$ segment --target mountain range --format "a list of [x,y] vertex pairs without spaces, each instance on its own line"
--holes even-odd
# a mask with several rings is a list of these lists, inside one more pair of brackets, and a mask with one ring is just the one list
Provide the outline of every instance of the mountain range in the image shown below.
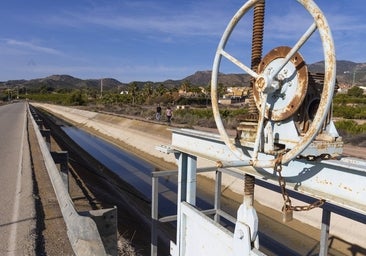
[[[30,88],[48,87],[57,88],[100,88],[101,83],[101,79],[82,79],[70,76],[71,75],[52,75],[48,77],[28,80],[12,80],[0,82],[0,87],[14,87],[16,86]],[[358,63],[340,60],[341,61],[337,61],[337,71],[336,69],[337,80],[339,84],[354,85],[366,85],[366,63]],[[168,88],[179,87],[182,83],[187,82],[193,86],[206,86],[210,83],[211,77],[211,71],[198,71],[193,74],[182,79],[176,80],[168,80],[160,82],[142,81],[134,81],[140,88],[147,83],[158,85],[162,84]],[[219,74],[219,82],[226,86],[241,86],[249,85],[250,76],[246,74]],[[123,90],[129,83],[123,83],[113,78],[103,78],[102,84],[105,90],[116,88]],[[324,72],[324,61],[308,65],[308,70],[311,72]]]

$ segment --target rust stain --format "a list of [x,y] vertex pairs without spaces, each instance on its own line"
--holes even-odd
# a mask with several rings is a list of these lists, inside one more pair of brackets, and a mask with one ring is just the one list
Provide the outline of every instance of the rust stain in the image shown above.
[[319,177],[318,177],[315,179],[317,183],[325,185],[332,185],[334,184],[330,181],[325,179],[319,179]]
[[353,191],[351,187],[345,185],[344,186],[341,182],[338,187],[345,190],[352,192]]

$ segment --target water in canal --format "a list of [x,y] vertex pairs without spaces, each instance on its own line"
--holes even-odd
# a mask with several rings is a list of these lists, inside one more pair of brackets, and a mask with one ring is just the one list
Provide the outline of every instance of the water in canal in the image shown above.
[[[122,150],[118,147],[97,137],[72,126],[64,126],[62,128],[65,133],[92,156],[108,169],[119,176],[123,180],[131,185],[146,197],[151,202],[151,174],[155,169],[155,167],[146,161],[133,155],[130,153]],[[176,176],[171,178],[161,178],[159,185],[159,212],[166,216],[176,214],[177,187]],[[203,200],[204,199],[197,198],[197,206],[203,209],[212,208],[212,205]]]
[[[128,183],[145,196],[147,200],[151,201],[151,173],[155,170],[154,166],[144,160],[133,155],[106,141],[74,127],[69,126],[61,127],[65,133],[91,155],[107,168],[119,176],[123,180]],[[159,184],[159,212],[160,216],[176,215],[177,187],[177,176],[169,178],[161,178]],[[278,255],[269,252],[280,251],[280,254],[286,251],[290,253],[286,255],[301,255],[277,242],[272,238],[261,232],[260,231],[261,241],[261,248],[268,248],[267,255]],[[197,207],[203,209],[213,209],[212,204],[197,195],[196,202]],[[223,220],[224,223],[232,228],[232,224]]]

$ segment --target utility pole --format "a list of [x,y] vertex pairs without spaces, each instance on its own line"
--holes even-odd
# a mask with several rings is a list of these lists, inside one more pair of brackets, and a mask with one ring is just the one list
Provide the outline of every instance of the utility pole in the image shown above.
[[100,98],[104,97],[103,96],[103,79],[102,77],[100,84]]
[[366,73],[366,71],[364,70],[358,70],[354,69],[353,72],[352,87],[355,86],[355,81],[356,83],[355,79],[356,77],[356,73]]

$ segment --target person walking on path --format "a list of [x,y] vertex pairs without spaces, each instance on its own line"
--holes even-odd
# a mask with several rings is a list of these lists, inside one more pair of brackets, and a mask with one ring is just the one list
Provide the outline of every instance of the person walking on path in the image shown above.
[[161,110],[160,104],[158,104],[156,110],[156,120],[160,121],[161,117],[161,113],[162,109]]
[[173,113],[172,109],[168,106],[166,110],[166,115],[168,124],[172,123],[171,122],[172,115]]

